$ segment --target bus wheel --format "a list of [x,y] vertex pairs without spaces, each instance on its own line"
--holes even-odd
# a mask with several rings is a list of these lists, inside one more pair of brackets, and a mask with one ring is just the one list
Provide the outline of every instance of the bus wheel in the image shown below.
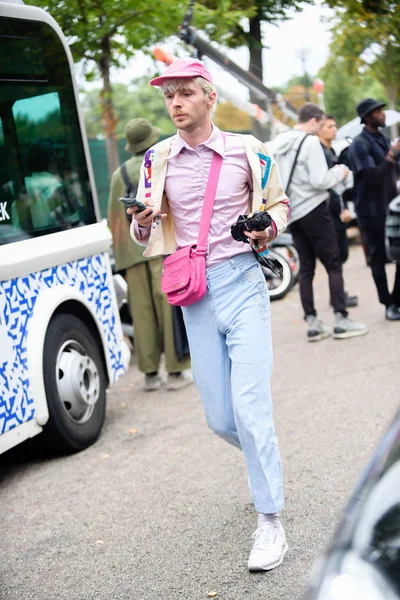
[[49,421],[45,426],[41,437],[51,449],[63,452],[73,452],[85,449],[97,440],[104,424],[106,400],[106,384],[103,364],[98,347],[90,331],[80,319],[70,314],[58,314],[50,321],[46,334],[43,357],[43,374],[49,413]]

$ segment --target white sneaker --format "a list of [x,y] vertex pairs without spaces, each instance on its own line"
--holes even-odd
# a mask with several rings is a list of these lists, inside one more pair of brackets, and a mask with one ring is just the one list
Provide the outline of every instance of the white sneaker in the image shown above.
[[346,316],[339,312],[335,312],[335,325],[333,335],[334,338],[339,339],[345,339],[364,335],[368,333],[368,327],[364,324],[359,322],[353,321]]
[[257,528],[252,537],[255,539],[250,555],[248,563],[248,567],[249,571],[259,571],[270,570],[280,565],[288,548],[284,531],[279,519],[277,518],[272,521],[267,521]]
[[158,390],[161,386],[163,382],[162,379],[158,373],[154,374],[146,374],[145,377],[144,390],[147,391],[154,391]]
[[184,388],[193,383],[193,379],[189,371],[182,371],[181,373],[173,374],[168,374],[166,386],[167,390],[172,391],[176,391]]
[[308,328],[307,333],[307,338],[309,342],[319,341],[326,338],[330,336],[331,332],[330,328],[326,326],[323,322],[313,315],[307,315],[305,319],[307,323]]

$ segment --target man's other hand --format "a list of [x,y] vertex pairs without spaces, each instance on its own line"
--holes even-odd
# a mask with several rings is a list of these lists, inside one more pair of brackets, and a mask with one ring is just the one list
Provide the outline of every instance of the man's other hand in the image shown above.
[[352,219],[352,217],[350,212],[348,209],[344,209],[340,214],[340,219],[343,223],[347,223],[351,221]]
[[253,231],[249,232],[244,230],[244,234],[252,240],[257,241],[258,247],[262,247],[266,245],[272,241],[275,237],[275,233],[274,228],[271,226],[266,229],[262,231]]

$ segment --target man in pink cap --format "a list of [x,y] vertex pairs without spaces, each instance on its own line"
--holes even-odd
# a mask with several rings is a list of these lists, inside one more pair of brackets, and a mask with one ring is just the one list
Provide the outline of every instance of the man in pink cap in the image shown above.
[[272,224],[265,231],[246,232],[251,244],[255,239],[261,248],[286,228],[289,210],[288,199],[283,191],[276,165],[263,144],[252,136],[227,133],[225,139],[211,120],[217,99],[211,75],[203,63],[197,60],[187,59],[174,61],[160,77],[153,79],[150,83],[162,89],[168,111],[178,130],[176,135],[155,145],[144,157],[137,197],[149,207],[138,214],[135,209],[127,209],[134,216],[130,233],[138,243],[146,246],[145,256],[167,255],[182,247],[196,244],[204,197],[213,156],[216,152],[223,157],[209,233],[206,260],[207,293],[200,300],[182,309],[189,341],[194,379],[200,393],[209,427],[228,442],[242,450],[247,464],[249,482],[258,520],[248,566],[250,571],[269,570],[281,564],[288,545],[278,514],[284,507],[281,464],[273,420],[270,385],[272,366],[269,295],[264,277],[250,245],[236,241],[231,237],[230,228],[240,215],[266,209],[272,218]]

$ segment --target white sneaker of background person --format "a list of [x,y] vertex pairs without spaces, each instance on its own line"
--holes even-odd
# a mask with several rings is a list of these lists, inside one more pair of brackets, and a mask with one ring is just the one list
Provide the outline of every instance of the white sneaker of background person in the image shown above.
[[307,315],[305,318],[308,327],[307,332],[307,338],[309,342],[319,341],[328,337],[331,335],[331,330],[315,315]]
[[368,328],[365,324],[351,320],[348,316],[346,316],[339,312],[335,312],[335,324],[333,332],[333,337],[336,339],[346,339],[360,336],[364,335],[368,333]]
[[161,377],[158,372],[154,372],[156,373],[149,373],[145,374],[145,377],[144,390],[149,392],[151,391],[155,391],[161,388],[163,381]]
[[278,514],[267,515],[259,514],[258,517],[257,528],[253,535],[254,543],[249,557],[248,566],[249,571],[267,571],[279,566],[282,562],[285,554],[288,549],[285,533],[281,524]]
[[190,371],[183,371],[178,373],[169,373],[167,379],[166,386],[167,390],[172,391],[177,391],[183,389],[189,385],[193,384],[193,379],[192,375]]

